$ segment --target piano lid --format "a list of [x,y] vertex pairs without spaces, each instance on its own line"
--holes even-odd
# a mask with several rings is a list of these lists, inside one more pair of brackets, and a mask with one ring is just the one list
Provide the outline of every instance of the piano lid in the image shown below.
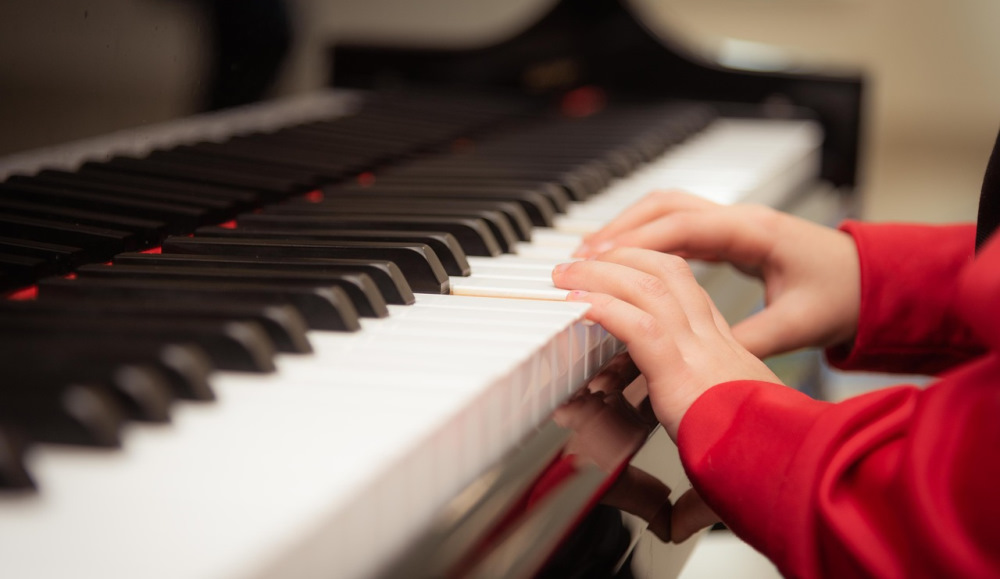
[[656,35],[640,19],[628,0],[560,0],[545,17],[514,37],[491,46],[466,50],[450,48],[441,49],[346,43],[331,47],[332,82],[334,86],[374,89],[431,86],[459,89],[503,88],[535,94],[557,93],[581,86],[598,86],[613,98],[673,98],[760,105],[760,115],[785,116],[796,106],[810,110],[823,126],[826,137],[823,150],[821,177],[836,185],[852,187],[856,181],[861,124],[862,78],[784,71],[737,70],[683,47],[672,39]]

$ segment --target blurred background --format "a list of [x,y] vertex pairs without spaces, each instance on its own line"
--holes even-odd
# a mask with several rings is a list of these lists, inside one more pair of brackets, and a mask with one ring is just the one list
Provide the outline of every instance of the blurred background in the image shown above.
[[[982,171],[1000,120],[1000,77],[995,73],[1000,57],[1000,38],[992,27],[1000,18],[1000,3],[990,0],[634,0],[652,30],[684,39],[691,46],[729,58],[766,53],[761,44],[783,50],[783,56],[816,67],[865,71],[869,82],[861,188],[864,218],[945,222],[974,218]],[[251,3],[220,0],[62,0],[58,2],[3,0],[0,9],[0,155],[192,114],[205,108],[213,18],[227,17],[219,6]],[[286,0],[287,16],[293,35],[271,93],[276,96],[299,93],[323,86],[328,76],[325,47],[340,39],[375,39],[430,45],[484,46],[516,32],[546,12],[553,0]]]

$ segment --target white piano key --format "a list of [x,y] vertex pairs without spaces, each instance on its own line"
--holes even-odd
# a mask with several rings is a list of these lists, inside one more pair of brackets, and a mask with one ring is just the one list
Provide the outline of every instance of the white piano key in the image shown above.
[[522,299],[551,300],[565,300],[569,292],[555,287],[550,280],[544,281],[533,279],[525,279],[483,276],[478,277],[474,275],[466,278],[452,277],[451,290],[453,294],[468,296],[503,297]]

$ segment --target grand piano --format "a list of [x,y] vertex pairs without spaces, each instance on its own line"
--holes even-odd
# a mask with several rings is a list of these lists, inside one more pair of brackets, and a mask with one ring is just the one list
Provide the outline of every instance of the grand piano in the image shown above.
[[[584,320],[585,306],[567,302],[548,276],[586,234],[655,187],[682,187],[720,202],[760,202],[829,221],[849,207],[856,177],[863,83],[859,77],[731,69],[650,32],[624,0],[563,0],[535,24],[495,46],[466,50],[351,44],[330,46],[331,90],[276,102],[258,103],[0,159],[0,349],[0,574],[6,577],[529,577],[670,576],[678,571],[695,542],[672,546],[662,540],[671,502],[688,486],[673,449],[645,405],[644,385],[613,336]],[[699,279],[731,320],[759,304],[759,292],[724,269],[695,264]]]

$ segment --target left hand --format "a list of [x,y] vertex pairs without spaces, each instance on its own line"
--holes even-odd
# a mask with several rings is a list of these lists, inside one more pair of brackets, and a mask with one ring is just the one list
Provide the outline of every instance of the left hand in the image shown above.
[[681,258],[649,250],[621,247],[600,255],[592,260],[560,265],[553,271],[553,281],[557,287],[574,290],[567,299],[591,303],[587,318],[601,325],[627,345],[633,361],[646,377],[653,410],[674,441],[685,412],[700,395],[715,385],[734,380],[749,379],[781,383],[766,365],[740,345],[733,337],[727,324],[703,289],[699,286],[686,262]]

